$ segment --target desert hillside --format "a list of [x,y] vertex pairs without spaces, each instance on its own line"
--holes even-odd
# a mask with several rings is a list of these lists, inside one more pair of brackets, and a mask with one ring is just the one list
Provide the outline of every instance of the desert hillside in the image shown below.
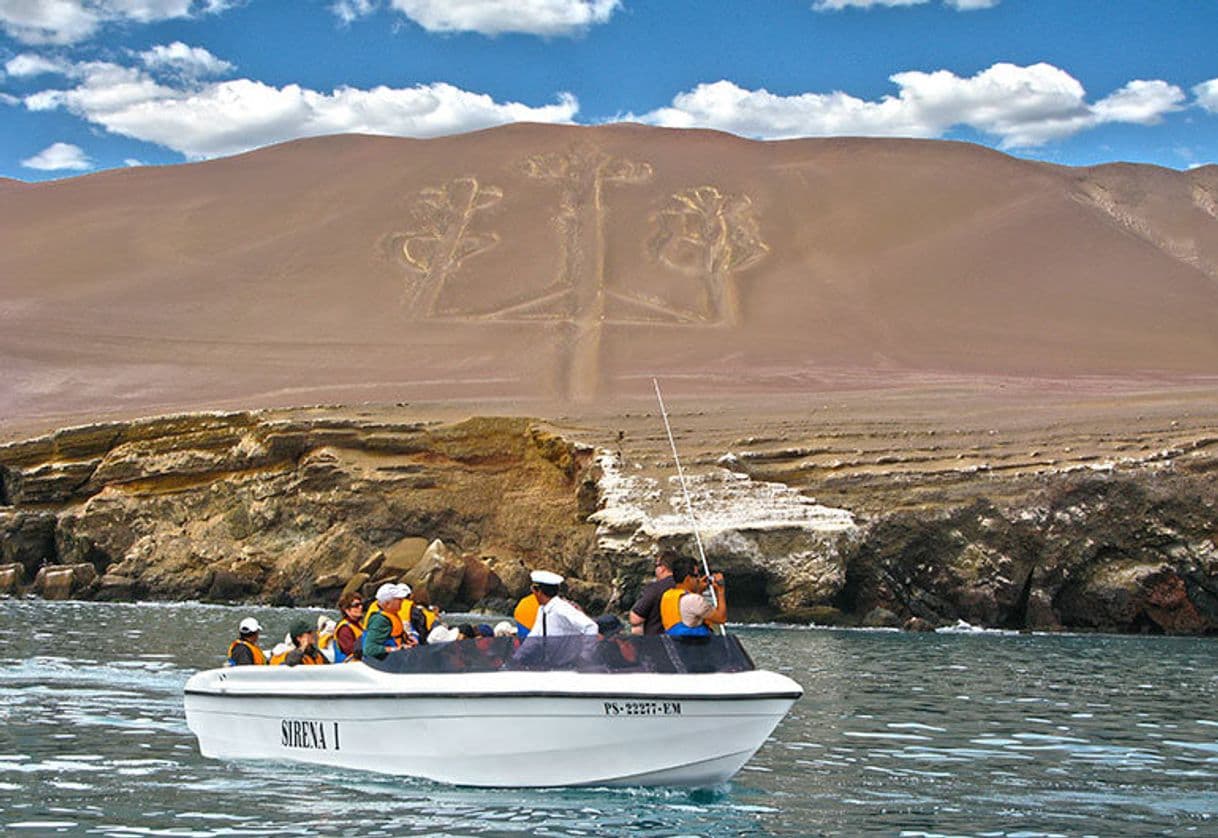
[[761,143],[716,133],[615,125],[594,128],[516,125],[430,141],[346,135],[301,141],[200,164],[115,171],[39,184],[0,183],[0,411],[11,421],[204,407],[433,399],[511,400],[596,403],[648,393],[652,374],[683,395],[800,392],[961,376],[1067,379],[1093,376],[1177,382],[1218,375],[1218,167],[1184,173],[1132,164],[1073,169],[1028,162],[972,145],[934,141],[839,139]]

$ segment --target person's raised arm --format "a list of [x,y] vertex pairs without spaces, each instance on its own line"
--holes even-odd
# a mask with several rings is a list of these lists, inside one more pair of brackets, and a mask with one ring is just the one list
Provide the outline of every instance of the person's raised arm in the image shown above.
[[721,625],[726,623],[727,606],[724,581],[722,573],[715,572],[712,576],[710,582],[714,589],[717,605],[714,611],[706,617],[707,621],[713,622]]

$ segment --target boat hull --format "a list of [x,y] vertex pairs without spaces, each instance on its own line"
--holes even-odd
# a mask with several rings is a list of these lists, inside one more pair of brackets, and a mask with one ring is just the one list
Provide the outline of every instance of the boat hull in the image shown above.
[[799,685],[784,676],[760,671],[713,675],[595,674],[564,672],[393,676],[357,664],[337,667],[243,668],[200,673],[188,682],[185,699],[187,721],[205,756],[224,759],[281,759],[418,777],[458,785],[496,787],[635,785],[713,786],[728,780],[751,758],[803,692]]

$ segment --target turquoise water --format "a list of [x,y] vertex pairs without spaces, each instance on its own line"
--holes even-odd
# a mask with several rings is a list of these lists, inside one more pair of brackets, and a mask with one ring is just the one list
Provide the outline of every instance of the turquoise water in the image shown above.
[[269,762],[228,763],[202,759],[182,716],[182,687],[192,672],[218,664],[239,617],[252,613],[276,635],[300,612],[191,605],[147,606],[0,600],[0,833],[205,836],[260,835],[708,836],[743,835],[1218,835],[1218,639],[875,632],[746,628],[737,630],[760,666],[785,672],[804,684],[806,695],[745,770],[724,788],[706,791],[626,789],[523,791],[471,790],[379,775]]

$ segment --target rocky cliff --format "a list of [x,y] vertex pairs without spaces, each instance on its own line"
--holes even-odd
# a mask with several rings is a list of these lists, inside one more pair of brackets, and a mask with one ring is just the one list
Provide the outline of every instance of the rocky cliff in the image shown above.
[[[619,452],[567,439],[543,423],[521,418],[472,419],[456,423],[398,421],[391,414],[315,409],[199,414],[79,427],[0,447],[0,591],[57,598],[253,600],[330,606],[341,591],[401,578],[445,609],[504,609],[527,589],[527,569],[546,566],[568,575],[571,594],[590,611],[627,609],[651,570],[650,557],[660,545],[697,552],[683,498],[670,473],[651,473]],[[688,479],[700,534],[710,561],[727,575],[730,605],[736,618],[931,628],[960,620],[991,627],[1218,633],[1218,519],[1214,438],[1197,437],[1184,449],[1105,469],[1051,468],[1001,479],[984,470],[934,503],[892,504],[944,479],[871,472],[834,496],[839,508],[824,506],[746,457],[696,463]]]

